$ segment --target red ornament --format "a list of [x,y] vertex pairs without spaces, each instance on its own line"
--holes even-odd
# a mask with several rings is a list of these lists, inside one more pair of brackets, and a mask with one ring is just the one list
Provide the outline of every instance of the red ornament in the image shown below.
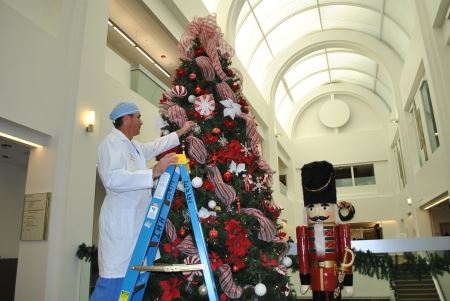
[[232,77],[233,75],[233,71],[231,69],[227,69],[226,68],[225,73],[228,77]]
[[223,177],[224,181],[228,182],[232,180],[231,179],[233,178],[233,173],[229,171],[226,171],[223,175]]
[[214,228],[212,228],[209,232],[209,237],[213,239],[217,238],[218,236],[218,231]]
[[195,89],[194,90],[194,94],[196,95],[200,95],[202,92],[203,91],[201,87],[197,85]]
[[191,81],[195,81],[197,76],[195,73],[191,73],[189,76],[189,78]]
[[213,128],[212,133],[215,135],[219,135],[221,132],[222,131],[218,128]]
[[246,114],[250,113],[249,112],[249,108],[247,106],[243,106],[242,108],[241,106],[241,112],[245,113]]
[[231,88],[233,92],[237,92],[240,88],[240,86],[237,82],[233,82],[231,86]]
[[182,226],[179,230],[179,235],[183,237],[186,235],[186,229],[183,227]]
[[199,47],[194,49],[194,54],[196,57],[201,56],[205,54],[205,49],[204,51],[203,47]]
[[185,75],[186,74],[186,70],[183,68],[181,67],[176,69],[176,73],[177,77],[181,77]]

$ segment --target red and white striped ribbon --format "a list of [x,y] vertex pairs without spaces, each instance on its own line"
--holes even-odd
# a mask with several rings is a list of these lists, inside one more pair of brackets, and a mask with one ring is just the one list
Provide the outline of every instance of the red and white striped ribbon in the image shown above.
[[256,123],[254,119],[254,118],[247,114],[243,113],[240,114],[239,117],[245,120],[246,124],[246,136],[252,150],[255,154],[259,154],[258,144],[259,142],[259,136],[256,129]]
[[177,105],[174,105],[168,108],[168,115],[170,120],[175,123],[181,128],[187,120],[187,117],[186,112],[184,109]]
[[202,164],[204,164],[206,161],[208,155],[204,143],[198,138],[192,135],[191,135],[186,138],[186,140],[189,144],[188,151],[189,156],[198,162]]
[[200,56],[195,59],[198,67],[200,68],[202,75],[203,79],[207,81],[213,81],[215,77],[214,68],[209,58],[205,56]]
[[173,242],[177,239],[177,232],[174,225],[173,224],[168,218],[166,224],[165,228],[165,232],[168,237],[172,243]]
[[235,103],[237,103],[237,100],[234,93],[230,87],[226,82],[221,82],[216,84],[216,90],[219,95],[221,99],[230,99]]
[[229,210],[231,203],[235,200],[236,196],[236,192],[233,187],[229,185],[224,183],[221,175],[219,170],[215,164],[210,164],[206,166],[206,171],[209,182],[210,180],[214,184],[215,188],[215,192],[218,198],[226,205],[228,210]]
[[220,27],[217,26],[216,21],[216,14],[211,14],[203,18],[196,18],[189,24],[187,29],[181,38],[179,46],[180,56],[183,59],[191,60],[194,56],[193,46],[195,38],[198,36],[200,40],[201,45],[210,58],[213,66],[217,74],[221,80],[225,80],[227,77],[222,69],[218,55],[219,50],[223,56],[230,59],[234,54],[234,50],[223,38]]
[[260,230],[258,234],[259,239],[264,241],[271,242],[276,238],[276,228],[273,222],[263,214],[260,210],[253,208],[243,208],[242,207],[241,212],[246,214],[255,216],[257,218],[260,225]]
[[219,271],[221,272],[219,276],[219,280],[222,288],[224,292],[229,298],[236,299],[240,298],[243,292],[243,288],[235,283],[233,279],[230,266],[227,264],[223,264],[223,265],[219,267]]
[[184,239],[177,247],[182,253],[189,256],[189,255],[193,256],[194,255],[198,255],[198,251],[194,243],[191,235],[187,235]]
[[257,163],[258,167],[264,171],[265,171],[267,177],[265,178],[266,184],[268,187],[272,186],[273,180],[273,171],[270,167],[268,163],[262,158],[260,157]]

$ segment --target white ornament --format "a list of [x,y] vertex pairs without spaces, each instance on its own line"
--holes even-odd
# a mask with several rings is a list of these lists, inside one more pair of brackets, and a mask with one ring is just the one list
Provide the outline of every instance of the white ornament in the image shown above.
[[217,205],[215,201],[214,200],[210,200],[208,203],[208,207],[211,209],[214,209],[216,206]]
[[199,294],[202,296],[206,296],[207,294],[207,287],[205,285],[201,285],[199,288]]
[[259,296],[264,296],[266,294],[267,290],[266,286],[262,283],[258,283],[255,287],[254,290],[256,295]]
[[194,177],[191,182],[192,182],[192,186],[195,188],[198,188],[202,186],[203,182],[203,180],[199,177]]
[[182,191],[180,192],[184,192],[184,187],[183,182],[179,181],[177,185],[177,190]]
[[292,264],[292,259],[289,257],[287,256],[282,259],[282,264],[287,268],[291,266]]
[[189,95],[188,99],[189,103],[194,103],[195,102],[196,96],[192,95]]

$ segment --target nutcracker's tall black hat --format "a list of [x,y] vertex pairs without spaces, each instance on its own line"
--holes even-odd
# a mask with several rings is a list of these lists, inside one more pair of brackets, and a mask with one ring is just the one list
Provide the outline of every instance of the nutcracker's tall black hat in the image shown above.
[[329,203],[336,204],[337,200],[336,195],[336,188],[334,170],[333,165],[326,161],[316,161],[304,165],[301,169],[302,183],[304,202],[304,206],[319,203]]

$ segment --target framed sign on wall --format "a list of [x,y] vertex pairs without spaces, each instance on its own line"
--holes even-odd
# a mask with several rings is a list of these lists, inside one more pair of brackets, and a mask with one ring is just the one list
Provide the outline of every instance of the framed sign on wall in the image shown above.
[[21,241],[28,241],[47,240],[48,228],[49,209],[51,196],[51,192],[44,193],[26,194],[24,199],[23,216],[22,220]]

